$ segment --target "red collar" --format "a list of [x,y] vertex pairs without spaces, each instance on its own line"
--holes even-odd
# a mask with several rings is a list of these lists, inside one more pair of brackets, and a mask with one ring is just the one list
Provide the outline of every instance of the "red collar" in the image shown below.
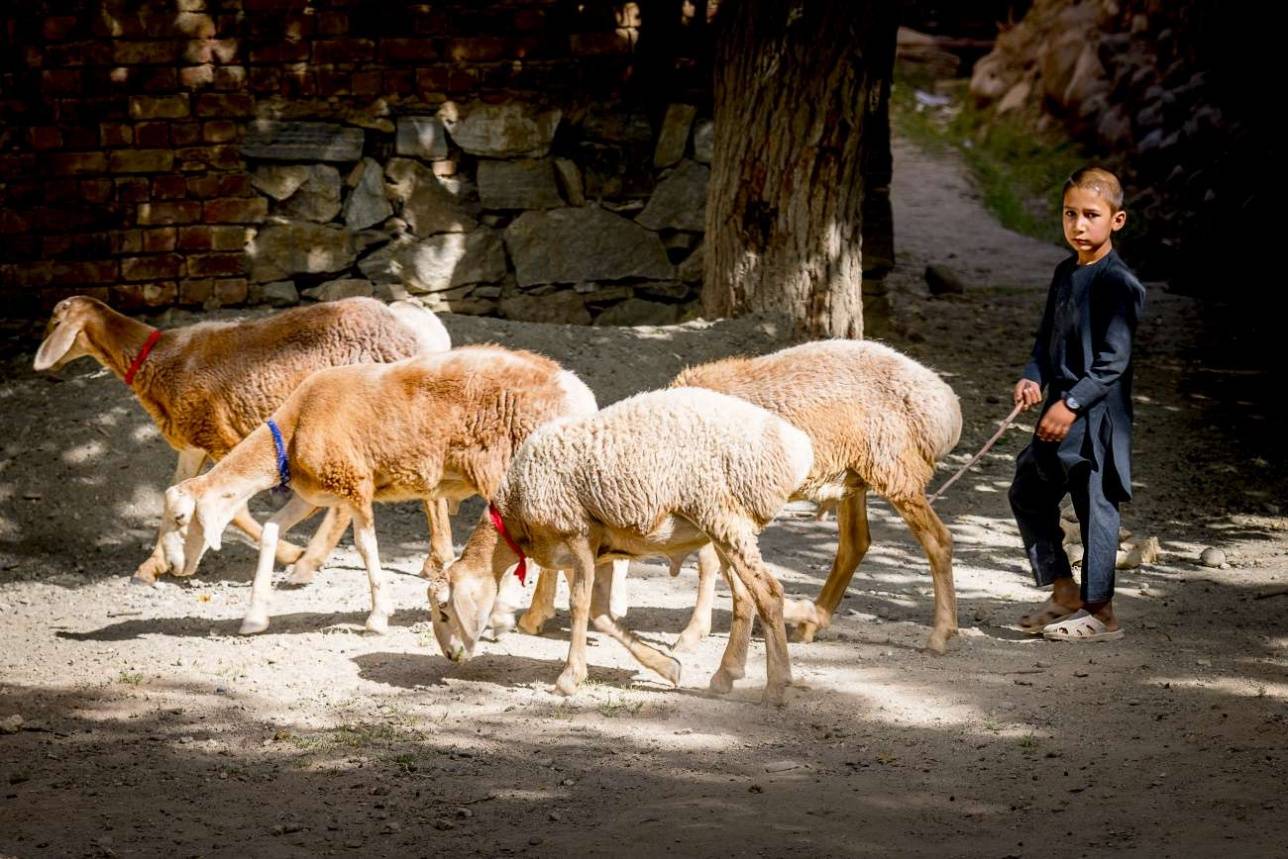
[[153,329],[124,375],[124,383],[128,386],[132,385],[133,380],[136,374],[160,338],[162,332],[158,329]]
[[489,504],[489,513],[494,526],[509,548],[518,556],[519,560],[515,573],[521,584],[525,584],[527,569],[526,562],[527,558],[523,551],[509,533],[504,523],[503,518],[494,504]]

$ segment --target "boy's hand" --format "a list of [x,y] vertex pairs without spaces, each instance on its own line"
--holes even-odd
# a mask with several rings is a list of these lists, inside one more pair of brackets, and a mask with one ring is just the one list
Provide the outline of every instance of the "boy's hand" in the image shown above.
[[1039,439],[1046,442],[1059,442],[1064,440],[1077,416],[1074,412],[1069,409],[1062,400],[1058,400],[1044,413],[1035,433]]
[[1041,388],[1034,380],[1023,378],[1016,383],[1013,393],[1013,405],[1023,405],[1024,411],[1042,401]]

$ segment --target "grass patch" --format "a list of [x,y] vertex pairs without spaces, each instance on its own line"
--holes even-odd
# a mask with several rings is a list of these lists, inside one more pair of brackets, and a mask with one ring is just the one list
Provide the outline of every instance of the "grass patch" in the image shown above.
[[895,130],[929,152],[958,151],[969,168],[987,208],[1008,229],[1062,246],[1064,242],[1059,216],[1061,187],[1070,174],[1089,160],[1088,155],[1058,129],[1039,131],[1036,109],[1018,110],[999,117],[974,105],[965,80],[954,81],[947,92],[951,102],[943,106],[919,105],[915,91],[935,92],[933,82],[910,75],[897,75],[892,91],[891,120]]
[[143,674],[125,671],[121,671],[116,681],[123,684],[137,686],[142,684],[145,678]]

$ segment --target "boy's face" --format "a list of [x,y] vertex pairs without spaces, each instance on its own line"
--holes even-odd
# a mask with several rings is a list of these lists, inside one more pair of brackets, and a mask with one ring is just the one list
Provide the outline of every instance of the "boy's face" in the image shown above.
[[1091,188],[1073,187],[1064,194],[1062,222],[1066,240],[1076,251],[1080,261],[1086,262],[1098,259],[1106,254],[1112,246],[1110,242],[1112,233],[1122,228],[1126,219],[1126,213],[1121,210],[1115,212],[1109,202],[1096,190]]

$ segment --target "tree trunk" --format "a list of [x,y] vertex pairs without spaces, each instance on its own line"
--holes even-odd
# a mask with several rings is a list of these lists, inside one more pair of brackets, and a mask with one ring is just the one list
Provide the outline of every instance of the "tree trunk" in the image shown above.
[[863,187],[861,176],[863,119],[869,97],[880,97],[881,76],[865,61],[864,48],[879,18],[877,0],[727,0],[719,6],[714,99],[715,139],[707,211],[707,249],[703,299],[705,312],[719,317],[758,311],[784,312],[791,317],[799,334],[816,337],[862,337],[861,250]]

